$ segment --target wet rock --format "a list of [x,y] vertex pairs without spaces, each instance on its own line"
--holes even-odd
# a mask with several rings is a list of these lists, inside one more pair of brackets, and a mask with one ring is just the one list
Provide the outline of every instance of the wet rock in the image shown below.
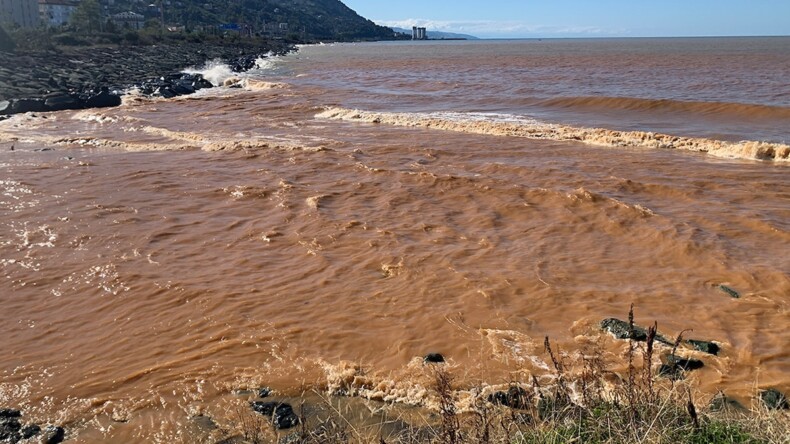
[[85,106],[88,108],[102,108],[120,106],[122,102],[122,100],[120,96],[111,93],[107,90],[103,90],[98,93],[94,94],[89,94],[85,100]]
[[47,110],[47,108],[43,100],[39,99],[18,99],[11,101],[11,114],[23,113],[30,112],[43,112]]
[[666,358],[666,362],[659,367],[658,375],[675,381],[684,379],[686,372],[702,368],[704,364],[701,360],[690,358],[684,358],[674,355],[668,355]]
[[196,90],[188,83],[182,82],[178,82],[173,84],[171,88],[174,93],[178,95],[186,95],[193,94]]
[[686,371],[695,370],[704,367],[704,363],[700,360],[692,358],[683,358],[676,355],[671,355],[671,354],[666,357],[666,364],[676,366]]
[[269,387],[263,387],[258,390],[258,397],[261,398],[265,398],[271,395],[272,391]]
[[746,411],[746,409],[741,403],[736,400],[726,396],[722,393],[720,393],[712,399],[709,407],[711,411],[718,412],[723,412]]
[[37,435],[41,432],[41,427],[35,424],[25,425],[20,431],[21,439],[28,439]]
[[167,99],[169,99],[177,96],[177,94],[169,87],[165,86],[163,87],[159,87],[154,95],[158,95]]
[[281,430],[291,428],[297,426],[300,422],[298,417],[294,412],[290,404],[275,402],[265,402],[255,401],[250,403],[253,410],[265,416],[268,416],[272,418],[272,422],[276,428]]
[[769,409],[774,410],[786,410],[790,408],[787,397],[782,393],[775,389],[766,389],[768,390],[761,391],[759,395],[761,400],[765,406]]
[[2,408],[4,409],[0,409],[0,418],[17,418],[21,417],[21,411],[17,410],[18,409]]
[[234,72],[244,72],[254,68],[258,57],[257,55],[246,55],[248,56],[243,56],[234,61],[230,63],[231,70]]
[[726,285],[721,284],[717,288],[728,295],[733,298],[740,298],[740,293],[734,289]]
[[424,362],[427,363],[444,363],[445,361],[444,356],[439,353],[428,353],[424,358]]
[[9,111],[10,113],[11,106],[11,102],[6,100],[2,100],[4,101],[0,101],[0,115],[6,115]]
[[42,433],[42,444],[58,444],[62,442],[65,438],[65,431],[62,427],[54,426],[47,426]]
[[712,342],[708,341],[696,340],[690,339],[686,342],[695,349],[702,352],[714,355],[718,355],[720,348],[718,345]]
[[608,331],[618,339],[632,339],[636,341],[646,341],[647,337],[647,331],[644,329],[635,325],[632,332],[629,323],[615,318],[609,318],[602,321],[600,325],[602,329]]
[[501,405],[515,409],[525,409],[529,408],[530,402],[529,394],[523,388],[515,386],[511,386],[507,392],[499,391],[489,395],[488,399],[489,403]]
[[22,426],[17,416],[13,416],[14,412],[19,413],[18,411],[8,410],[9,416],[0,416],[0,442],[10,442],[14,443],[21,440],[20,430]]
[[77,109],[81,109],[85,107],[83,102],[76,97],[66,94],[54,94],[56,95],[51,95],[46,98],[44,103],[46,107],[47,111],[56,111]]
[[[630,332],[630,326],[628,322],[613,318],[608,318],[601,321],[600,328],[609,332],[618,339],[631,339],[635,341],[647,341],[647,329],[636,325],[633,326],[633,332]],[[662,335],[657,333],[654,338],[655,341],[667,345],[671,345],[674,343]]]

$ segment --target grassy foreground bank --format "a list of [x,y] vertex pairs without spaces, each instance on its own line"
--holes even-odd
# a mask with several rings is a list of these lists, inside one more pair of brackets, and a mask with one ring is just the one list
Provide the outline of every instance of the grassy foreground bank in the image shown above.
[[[429,383],[432,413],[415,413],[407,408],[354,408],[341,397],[325,395],[323,389],[308,393],[292,407],[285,404],[295,427],[278,431],[278,413],[269,411],[266,416],[242,408],[232,413],[234,424],[218,428],[206,442],[237,443],[298,443],[459,444],[660,443],[749,443],[790,444],[790,412],[787,399],[776,390],[757,391],[751,406],[747,407],[721,392],[712,397],[695,393],[690,382],[684,379],[688,369],[679,368],[668,374],[656,363],[657,328],[648,327],[645,342],[628,339],[628,371],[623,375],[606,370],[615,363],[606,363],[594,350],[571,359],[562,354],[545,338],[545,352],[552,365],[551,383],[541,383],[535,375],[528,381],[514,381],[494,393],[481,387],[471,389],[472,402],[461,402],[452,372],[446,364],[426,361],[424,368]],[[378,414],[375,421],[360,421],[360,415]],[[683,339],[681,334],[674,340],[673,355]],[[629,321],[632,339],[634,335],[633,313],[629,313]]]

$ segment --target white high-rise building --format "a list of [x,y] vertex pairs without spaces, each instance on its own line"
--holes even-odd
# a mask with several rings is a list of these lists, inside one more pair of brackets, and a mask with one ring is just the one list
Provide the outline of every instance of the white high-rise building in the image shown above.
[[413,26],[412,31],[412,40],[427,40],[427,31],[425,27],[421,27]]

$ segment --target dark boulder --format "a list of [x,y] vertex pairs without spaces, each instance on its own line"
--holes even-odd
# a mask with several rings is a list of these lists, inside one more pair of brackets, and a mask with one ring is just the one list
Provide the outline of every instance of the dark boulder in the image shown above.
[[47,426],[44,430],[42,434],[42,443],[47,444],[58,444],[64,441],[65,437],[65,431],[62,427],[52,426]]
[[700,360],[691,358],[684,358],[671,354],[666,357],[666,362],[659,367],[658,375],[673,380],[682,380],[685,376],[685,372],[695,370],[704,367],[704,363]]
[[24,113],[31,112],[43,112],[47,110],[47,108],[43,100],[39,99],[19,99],[11,101],[11,110],[10,114]]
[[178,72],[176,73],[171,73],[164,76],[160,78],[162,80],[166,82],[172,82],[184,78],[190,74],[180,73],[182,72]]
[[774,410],[786,410],[790,408],[787,397],[782,393],[775,389],[768,389],[760,392],[759,396],[764,405],[769,409]]
[[25,425],[20,431],[20,434],[23,439],[28,439],[37,435],[41,432],[41,427],[35,424]]
[[258,397],[261,398],[265,398],[271,395],[272,391],[269,387],[263,387],[258,390]]
[[714,355],[718,355],[720,348],[718,345],[712,342],[708,341],[696,340],[690,339],[686,342],[690,345],[695,349],[702,352]]
[[179,82],[175,82],[171,87],[173,92],[178,95],[185,95],[194,94],[195,90],[191,85],[191,84],[184,81]]
[[46,98],[44,103],[46,107],[47,111],[57,111],[66,110],[81,109],[85,107],[85,103],[78,98],[67,94],[57,94],[55,95],[51,95]]
[[268,416],[272,418],[272,422],[277,429],[288,429],[297,426],[300,422],[299,417],[295,414],[291,405],[285,403],[273,402],[267,402],[255,401],[250,403],[253,410],[265,416]]
[[15,417],[2,417],[0,420],[0,441],[6,441],[15,442],[19,440],[20,435],[19,433],[22,426],[19,420]]
[[600,325],[602,329],[608,331],[618,339],[632,339],[636,341],[646,341],[647,337],[647,333],[646,330],[635,325],[634,326],[632,331],[629,323],[615,318],[609,318],[603,320]]
[[155,94],[165,98],[168,99],[172,98],[177,96],[177,95],[171,88],[167,86],[163,86],[158,88]]
[[530,396],[523,388],[515,386],[511,386],[507,392],[499,391],[489,395],[488,399],[489,403],[501,405],[515,409],[527,409],[530,405]]
[[670,365],[674,365],[686,371],[691,370],[695,370],[704,367],[704,363],[700,360],[692,358],[683,358],[676,355],[669,354],[666,358],[666,363]]
[[11,110],[11,102],[6,100],[2,100],[4,101],[0,101],[0,115],[4,115],[8,114]]
[[85,100],[85,105],[89,108],[101,108],[121,106],[122,100],[120,96],[113,94],[106,90],[103,90],[98,93],[94,94],[88,94],[88,96]]
[[14,409],[7,408],[4,408],[0,409],[0,418],[17,418],[21,417],[21,411]]
[[444,356],[439,353],[429,353],[423,359],[425,363],[444,363],[445,361]]
[[[636,325],[633,326],[633,331],[631,331],[630,323],[614,318],[608,318],[601,321],[600,325],[601,329],[609,332],[618,339],[631,339],[635,341],[647,341],[647,329]],[[657,333],[654,338],[655,341],[668,345],[672,345],[672,342],[662,335]]]
[[207,80],[200,75],[198,75],[196,79],[195,79],[193,83],[193,87],[197,90],[198,89],[202,89],[213,88],[214,86],[211,82]]
[[246,55],[248,56],[243,56],[230,63],[231,70],[234,72],[244,72],[254,68],[256,64],[258,56],[254,55]]

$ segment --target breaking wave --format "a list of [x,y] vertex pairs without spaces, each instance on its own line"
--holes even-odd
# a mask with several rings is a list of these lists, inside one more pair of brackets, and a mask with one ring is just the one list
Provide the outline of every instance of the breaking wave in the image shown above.
[[708,153],[716,157],[788,162],[790,158],[790,145],[755,141],[729,142],[711,139],[676,136],[652,132],[636,131],[621,131],[598,128],[586,128],[542,122],[525,117],[507,114],[483,113],[439,112],[431,113],[403,113],[363,111],[351,109],[332,107],[317,114],[316,118],[325,119],[435,129],[476,134],[503,136],[562,141],[575,141],[602,147],[629,147],[663,149],[676,149]]
[[[184,73],[193,74],[200,74],[206,79],[216,86],[226,85],[228,81],[239,78],[245,75],[233,71],[231,67],[227,64],[218,59],[207,62],[203,67],[190,67],[183,70]],[[255,66],[251,71],[265,71],[275,69],[277,58],[270,53],[256,59]],[[238,82],[230,82],[233,84]]]

